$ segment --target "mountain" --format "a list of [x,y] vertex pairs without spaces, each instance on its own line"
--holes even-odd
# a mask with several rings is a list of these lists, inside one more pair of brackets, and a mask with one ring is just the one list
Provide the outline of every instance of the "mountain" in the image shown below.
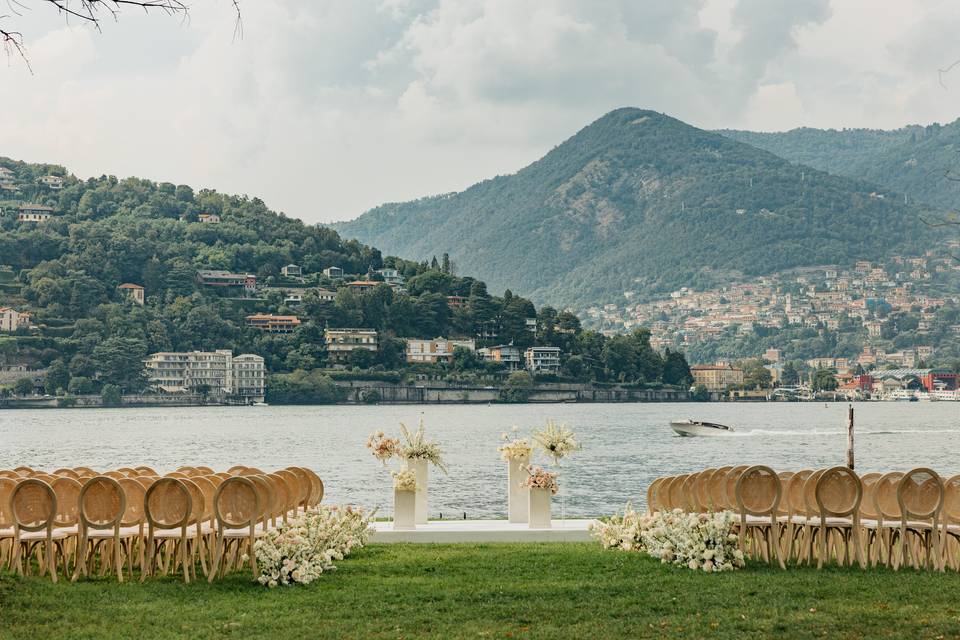
[[718,131],[723,135],[768,151],[796,163],[805,164],[827,172],[868,181],[906,195],[909,200],[917,200],[948,209],[960,209],[960,119],[946,125],[934,124],[927,126],[913,125],[894,130],[854,129],[830,130],[800,128],[785,132],[766,133],[734,130]]
[[931,231],[918,222],[921,207],[904,206],[900,197],[878,194],[875,185],[793,164],[766,151],[652,111],[624,107],[607,114],[517,173],[484,181],[461,192],[377,207],[352,221],[334,225],[343,235],[379,246],[385,251],[422,259],[448,252],[458,267],[484,278],[493,288],[511,286],[534,299],[580,307],[617,300],[630,290],[640,297],[686,285],[705,286],[738,275],[761,274],[798,266],[843,263],[856,259],[875,259],[891,252],[919,252]]

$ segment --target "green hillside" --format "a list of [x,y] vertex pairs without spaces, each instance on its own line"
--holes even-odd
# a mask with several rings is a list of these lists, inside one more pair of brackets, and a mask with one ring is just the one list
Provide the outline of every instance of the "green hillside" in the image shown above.
[[767,152],[652,111],[624,108],[607,114],[520,172],[479,183],[463,192],[378,207],[349,222],[336,225],[343,235],[382,247],[385,251],[421,258],[447,251],[462,269],[485,279],[494,287],[510,285],[536,300],[550,300],[578,307],[621,299],[625,290],[643,296],[685,285],[705,286],[737,274],[761,274],[798,266],[836,263],[878,258],[892,251],[908,253],[922,249],[928,231],[918,220],[918,208],[903,206],[901,198],[877,196],[875,186],[792,164]]
[[[331,229],[302,222],[272,211],[259,199],[134,178],[99,177],[81,181],[59,166],[22,163],[0,157],[0,175],[7,186],[0,193],[0,304],[30,315],[28,323],[0,333],[0,365],[20,365],[43,372],[41,386],[48,393],[90,393],[109,383],[131,393],[145,388],[142,358],[152,352],[226,349],[263,356],[270,373],[293,372],[267,381],[270,402],[333,400],[329,375],[394,381],[421,376],[466,382],[506,378],[502,363],[486,362],[467,349],[445,364],[409,364],[405,358],[406,339],[475,338],[477,347],[509,343],[520,349],[535,345],[561,347],[563,354],[561,374],[576,380],[643,384],[689,384],[689,371],[681,354],[653,352],[647,331],[611,338],[582,329],[576,316],[547,307],[536,309],[530,300],[505,290],[502,296],[489,292],[484,282],[452,271],[446,258],[410,262],[340,236]],[[378,351],[352,350],[345,363],[336,363],[325,346],[324,327],[363,327],[378,331]],[[249,324],[247,316],[256,313],[296,316],[300,323],[289,333],[267,333]],[[238,287],[204,285],[200,271],[219,270],[240,274]],[[49,207],[49,218],[41,221],[20,220],[20,208],[27,204]],[[138,304],[118,286],[129,283],[145,287],[144,305]],[[283,274],[285,265],[300,265],[303,275]],[[40,182],[43,176],[58,176],[55,188]],[[0,379],[0,400],[12,390]],[[256,287],[245,287],[249,274],[256,277]],[[339,267],[344,274],[323,273],[329,267]],[[217,217],[209,224],[199,221],[204,214]],[[33,390],[29,380],[24,378],[23,394]],[[303,299],[287,297],[293,287]]]
[[791,161],[808,165],[827,172],[864,180],[905,195],[910,200],[917,200],[951,210],[960,209],[960,119],[946,125],[935,124],[927,126],[914,125],[895,130],[849,129],[845,130],[801,128],[785,132],[767,133],[727,130],[718,132],[731,138],[766,150]]

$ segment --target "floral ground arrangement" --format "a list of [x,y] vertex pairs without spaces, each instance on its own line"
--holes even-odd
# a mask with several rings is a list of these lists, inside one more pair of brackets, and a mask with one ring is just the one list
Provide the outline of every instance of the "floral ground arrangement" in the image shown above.
[[265,589],[239,573],[219,582],[185,585],[175,578],[120,585],[108,578],[54,585],[42,577],[20,578],[0,573],[0,639],[24,638],[267,638],[457,638],[817,638],[821,637],[916,638],[957,637],[960,633],[960,575],[952,573],[872,571],[844,568],[782,570],[749,563],[741,570],[712,575],[670,567],[644,554],[608,551],[595,543],[555,544],[415,545],[368,545],[338,564],[337,571],[300,587]]

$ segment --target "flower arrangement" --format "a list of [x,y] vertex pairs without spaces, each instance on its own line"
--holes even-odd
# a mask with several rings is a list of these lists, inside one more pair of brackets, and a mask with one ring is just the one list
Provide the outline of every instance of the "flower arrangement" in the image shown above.
[[406,444],[400,446],[399,457],[406,459],[425,459],[446,475],[448,470],[442,456],[442,451],[437,441],[429,441],[425,439],[423,423],[421,418],[415,435],[411,433],[404,423],[400,423],[401,433],[406,441]]
[[542,489],[549,490],[552,494],[556,494],[559,489],[557,478],[558,474],[554,472],[550,472],[546,471],[540,467],[527,468],[529,476],[522,482],[524,487],[530,489]]
[[271,588],[279,585],[308,584],[325,572],[335,570],[334,561],[342,560],[354,550],[365,545],[371,534],[370,521],[374,514],[357,508],[329,506],[301,516],[270,530],[253,544],[253,550],[260,573],[258,582]]
[[403,491],[417,491],[416,472],[411,469],[405,469],[398,472],[393,472],[394,487],[396,490]]
[[366,443],[366,448],[370,449],[373,456],[379,460],[386,466],[387,462],[392,458],[400,455],[400,440],[393,438],[387,438],[382,430],[379,430],[369,436]]
[[533,451],[533,444],[526,438],[518,438],[519,427],[514,426],[512,430],[513,434],[512,440],[505,431],[501,436],[501,440],[505,443],[497,447],[503,461],[520,460],[526,461],[530,459]]
[[565,424],[558,424],[549,419],[544,428],[533,433],[533,439],[556,464],[571,453],[582,449],[582,445],[576,440],[573,431]]
[[744,556],[738,545],[738,536],[732,532],[738,519],[731,511],[725,511],[709,514],[686,513],[680,510],[650,514],[637,514],[628,503],[623,515],[618,514],[599,524],[591,526],[591,533],[606,548],[644,552],[662,562],[710,573],[732,570],[744,566]]

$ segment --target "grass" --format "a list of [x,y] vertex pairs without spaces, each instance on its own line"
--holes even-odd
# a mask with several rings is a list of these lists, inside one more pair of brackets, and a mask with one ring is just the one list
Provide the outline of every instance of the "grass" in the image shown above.
[[371,545],[339,564],[339,569],[307,587],[267,589],[251,583],[247,575],[235,575],[221,582],[185,585],[173,578],[119,585],[105,578],[53,585],[48,579],[0,574],[0,638],[222,638],[622,638],[820,638],[927,638],[960,637],[960,574],[833,568],[780,570],[754,564],[734,573],[710,575],[664,566],[640,554],[603,550],[596,544]]

